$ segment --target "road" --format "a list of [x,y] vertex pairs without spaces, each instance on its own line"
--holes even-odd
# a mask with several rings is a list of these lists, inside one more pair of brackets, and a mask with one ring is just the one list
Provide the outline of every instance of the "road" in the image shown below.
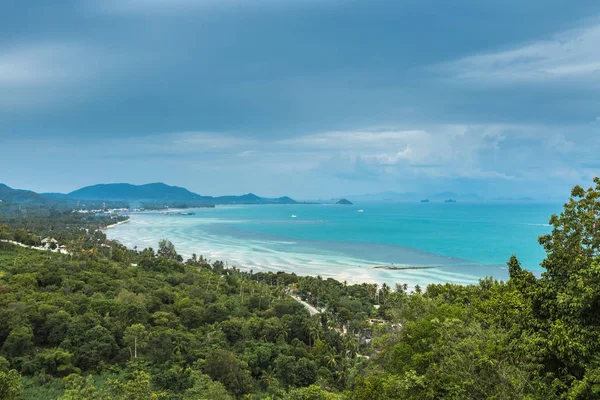
[[293,298],[305,307],[309,312],[311,316],[315,315],[320,313],[320,311],[308,303],[307,303],[303,301],[298,297],[296,296],[292,296],[292,298]]
[[37,250],[44,251],[58,252],[64,254],[70,254],[67,250],[58,248],[54,249],[50,249],[43,247],[39,247],[26,245],[22,243],[11,240],[0,239],[0,242],[8,243],[26,248]]

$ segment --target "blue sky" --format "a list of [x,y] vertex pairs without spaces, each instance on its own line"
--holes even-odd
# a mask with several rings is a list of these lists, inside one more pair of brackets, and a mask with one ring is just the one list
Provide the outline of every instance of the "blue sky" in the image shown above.
[[251,191],[265,196],[288,195],[299,198],[318,198],[389,190],[429,193],[448,190],[491,197],[501,196],[564,197],[573,184],[588,184],[600,171],[600,7],[599,1],[520,0],[494,1],[369,0],[99,0],[43,2],[7,0],[0,3],[0,183],[41,191],[68,191],[93,183],[120,182],[143,183],[158,181],[184,186],[203,195],[239,194]]

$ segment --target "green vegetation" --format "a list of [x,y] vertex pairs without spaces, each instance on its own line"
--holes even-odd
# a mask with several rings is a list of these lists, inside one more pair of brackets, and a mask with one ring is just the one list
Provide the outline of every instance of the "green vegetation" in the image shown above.
[[[545,272],[539,280],[521,267],[515,256],[508,261],[510,280],[504,283],[485,278],[477,285],[431,285],[408,294],[406,286],[351,285],[318,277],[299,277],[293,274],[245,272],[195,255],[184,263],[169,240],[161,241],[158,249],[131,250],[108,240],[97,228],[111,221],[71,219],[71,214],[52,213],[35,217],[6,218],[0,228],[0,239],[24,240],[46,235],[52,225],[52,232],[70,244],[69,254],[33,250],[0,241],[0,399],[357,399],[600,399],[600,186],[598,178],[593,189],[575,188],[561,215],[551,217],[552,233],[539,239],[546,251]],[[295,296],[317,307],[321,312],[312,316]]]
[[63,245],[72,251],[91,250],[103,250],[102,244],[107,244],[106,235],[100,230],[107,226],[118,222],[125,221],[128,217],[115,215],[111,216],[97,216],[92,213],[80,213],[60,208],[45,208],[37,206],[20,206],[16,208],[7,203],[4,207],[0,206],[0,240],[12,240],[30,246],[41,246],[44,239],[49,238],[55,238],[57,246]]

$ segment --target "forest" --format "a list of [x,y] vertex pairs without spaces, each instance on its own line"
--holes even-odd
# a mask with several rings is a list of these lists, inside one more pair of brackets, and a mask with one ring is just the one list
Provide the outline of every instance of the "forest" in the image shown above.
[[[510,279],[505,282],[487,278],[474,285],[431,285],[408,292],[405,285],[348,284],[329,279],[284,273],[254,273],[197,255],[184,261],[170,241],[162,240],[157,249],[130,249],[107,239],[101,229],[115,221],[102,217],[87,218],[63,211],[0,214],[0,399],[182,399],[317,399],[600,399],[600,178],[590,189],[575,187],[561,214],[550,216],[551,233],[538,239],[547,253],[540,278],[521,268],[516,255],[507,261]],[[21,247],[7,241],[33,244],[50,234],[69,251],[61,253]],[[314,306],[318,311],[312,315],[301,301]]]

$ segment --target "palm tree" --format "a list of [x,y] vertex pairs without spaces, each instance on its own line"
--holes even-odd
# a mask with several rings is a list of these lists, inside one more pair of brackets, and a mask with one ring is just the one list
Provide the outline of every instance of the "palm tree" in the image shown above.
[[334,352],[330,352],[324,356],[328,367],[333,367],[333,368],[337,367],[338,363],[338,358],[337,354],[333,353]]
[[175,354],[177,355],[181,355],[181,354],[186,352],[186,347],[185,338],[181,336],[177,336],[173,341]]
[[336,318],[333,313],[329,312],[328,311],[325,315],[326,319],[327,327],[329,330],[337,330],[339,326],[339,324]]
[[406,293],[405,290],[401,284],[397,284],[396,283],[395,288],[396,293],[400,294],[404,294]]
[[336,376],[340,386],[343,387],[345,386],[348,374],[349,365],[349,361],[347,360],[341,360],[341,364],[340,366],[335,373]]
[[343,338],[343,344],[346,358],[353,358],[356,354],[357,348],[357,344],[353,337],[350,335],[345,335]]
[[265,384],[267,388],[272,387],[277,381],[275,373],[272,366],[269,366],[268,369],[264,370],[261,376],[261,381]]
[[383,301],[384,303],[387,296],[390,292],[390,287],[385,283],[384,283],[381,288],[380,292],[382,297],[383,297]]
[[313,344],[320,338],[321,330],[321,326],[320,315],[316,314],[318,315],[311,316],[308,323],[309,342],[309,346],[310,346],[312,350],[312,346],[310,340],[311,339],[313,340],[312,344]]

